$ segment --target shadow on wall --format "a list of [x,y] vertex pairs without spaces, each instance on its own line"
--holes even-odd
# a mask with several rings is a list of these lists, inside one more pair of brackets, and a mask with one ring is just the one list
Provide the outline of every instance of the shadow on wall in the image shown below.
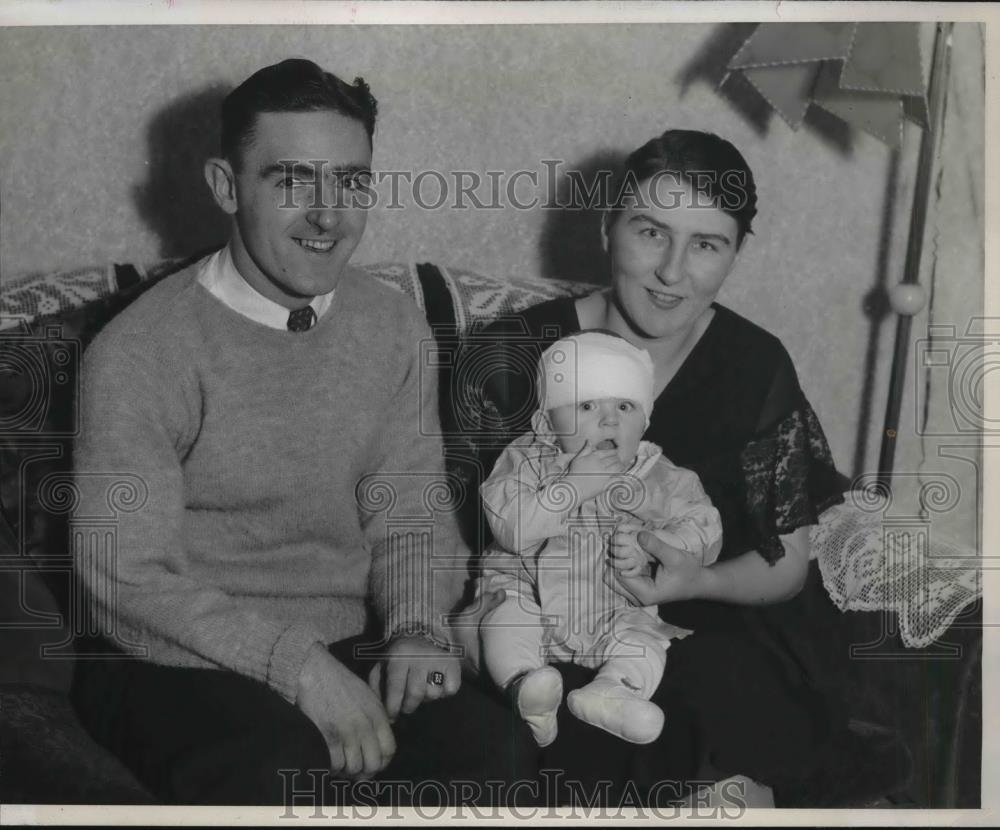
[[[776,113],[771,106],[746,77],[740,72],[730,73],[727,68],[728,63],[759,24],[755,23],[730,23],[718,25],[689,62],[682,67],[675,79],[682,99],[691,85],[700,82],[712,86],[727,103],[762,137],[767,135]],[[803,122],[803,127],[837,152],[849,156],[853,150],[850,129],[847,124],[819,107],[811,105],[806,112]]]
[[720,92],[728,103],[762,136],[768,132],[773,110],[741,73],[729,74],[726,65],[757,27],[757,23],[729,23],[718,25],[687,64],[682,67],[675,80],[679,88],[679,97],[683,98],[692,84],[699,82],[706,83]]
[[[877,259],[873,268],[874,283],[862,300],[861,311],[869,321],[869,332],[865,358],[861,373],[862,383],[858,396],[859,424],[852,465],[852,476],[861,476],[866,470],[866,460],[869,452],[868,441],[874,419],[873,405],[879,345],[889,312],[887,289],[889,282],[888,270],[899,173],[899,153],[893,152],[889,165],[880,220]],[[754,23],[732,23],[717,25],[694,56],[675,77],[682,98],[693,83],[708,83],[763,139],[769,132],[776,112],[742,73],[728,73],[727,64],[758,25]],[[818,106],[810,105],[803,120],[803,141],[816,137],[826,148],[850,159],[854,151],[852,131],[848,124]]]
[[555,208],[543,211],[543,227],[540,244],[543,272],[553,278],[600,284],[608,282],[608,265],[601,239],[601,224],[603,212],[597,205],[606,200],[601,192],[610,193],[617,173],[624,162],[625,153],[605,150],[598,152],[568,170],[558,181],[555,199]]
[[[586,159],[573,171],[560,179],[557,195],[558,209],[545,211],[541,250],[544,272],[555,278],[601,283],[607,282],[607,260],[601,246],[600,233],[601,212],[594,208],[590,194],[603,171],[618,171],[625,153],[602,151]],[[727,64],[758,25],[754,23],[730,23],[717,26],[688,63],[680,70],[675,79],[682,98],[694,83],[706,83],[720,92],[720,98],[745,119],[762,138],[767,135],[776,116],[771,106],[741,73],[729,73]],[[810,106],[803,121],[803,141],[814,137],[835,152],[848,157],[853,151],[851,131],[847,124],[816,106]],[[688,126],[664,121],[663,128]],[[882,223],[890,221],[892,216],[887,216]]]
[[165,108],[153,118],[147,131],[148,161],[148,179],[133,189],[133,198],[140,217],[160,238],[160,256],[167,258],[187,256],[221,246],[229,236],[229,218],[219,210],[210,193],[203,174],[204,160],[219,153],[219,127],[221,102],[231,88],[218,84],[178,99]]
[[859,425],[852,469],[854,477],[859,477],[867,471],[868,439],[871,434],[873,418],[878,416],[873,411],[874,385],[883,326],[887,324],[890,311],[888,292],[893,220],[896,210],[896,201],[900,164],[900,153],[895,150],[891,153],[883,198],[883,207],[873,285],[862,301],[862,311],[869,321],[869,332],[863,376],[863,384],[859,400]]

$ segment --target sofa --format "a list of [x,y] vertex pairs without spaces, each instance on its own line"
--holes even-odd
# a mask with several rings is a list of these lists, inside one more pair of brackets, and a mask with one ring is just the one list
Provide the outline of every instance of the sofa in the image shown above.
[[[107,321],[149,287],[193,259],[162,261],[148,267],[116,264],[59,273],[30,274],[4,284],[0,300],[0,641],[0,803],[152,803],[152,797],[115,758],[93,742],[77,722],[68,698],[74,663],[91,634],[84,620],[70,555],[71,447],[78,428],[79,359],[89,343]],[[841,612],[828,608],[831,637],[856,653],[843,680],[843,695],[859,728],[881,730],[902,739],[911,760],[892,792],[839,806],[978,807],[981,718],[980,608],[976,604],[958,616],[942,641],[921,649],[904,649],[890,614]],[[595,286],[561,281],[508,280],[430,264],[365,265],[365,272],[409,296],[424,311],[443,355],[486,321],[552,297],[587,294]],[[449,359],[439,360],[443,425],[452,437],[446,441],[449,464],[457,476],[468,478],[476,449],[462,433],[460,412],[454,411]]]

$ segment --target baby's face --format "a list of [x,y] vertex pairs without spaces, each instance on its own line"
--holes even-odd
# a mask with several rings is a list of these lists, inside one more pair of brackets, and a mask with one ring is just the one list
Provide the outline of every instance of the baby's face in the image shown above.
[[577,453],[588,440],[592,449],[616,449],[622,462],[629,465],[636,456],[640,440],[645,430],[645,414],[636,401],[620,398],[601,398],[553,408],[547,412],[562,452]]

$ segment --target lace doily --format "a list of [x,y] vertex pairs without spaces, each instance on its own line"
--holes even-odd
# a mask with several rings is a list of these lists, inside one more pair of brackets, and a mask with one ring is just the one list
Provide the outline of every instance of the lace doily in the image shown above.
[[882,496],[861,492],[850,492],[844,504],[829,508],[821,514],[819,524],[811,528],[812,553],[818,561],[825,587],[836,606],[843,611],[888,611],[897,613],[901,639],[906,646],[916,648],[927,646],[942,635],[962,610],[981,596],[981,560],[975,551],[932,536],[929,525],[892,519],[885,516],[886,502]]

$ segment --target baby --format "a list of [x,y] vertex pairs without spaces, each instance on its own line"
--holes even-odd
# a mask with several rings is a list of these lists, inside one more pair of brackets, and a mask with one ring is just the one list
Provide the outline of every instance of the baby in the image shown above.
[[661,732],[665,715],[650,699],[662,677],[669,640],[691,633],[660,621],[656,608],[635,607],[616,589],[615,570],[632,577],[660,566],[637,545],[636,530],[645,528],[675,548],[685,550],[705,565],[715,561],[721,547],[721,521],[695,474],[670,463],[655,444],[640,440],[648,425],[653,402],[653,368],[649,355],[613,333],[588,331],[557,341],[542,354],[538,369],[539,409],[532,417],[532,430],[510,443],[480,490],[495,541],[484,553],[479,594],[504,588],[507,599],[485,619],[482,628],[484,662],[495,683],[510,694],[540,747],[550,744],[557,735],[557,712],[562,700],[562,677],[548,662],[573,662],[599,670],[592,682],[568,695],[568,707],[575,716],[635,744],[652,742]]

